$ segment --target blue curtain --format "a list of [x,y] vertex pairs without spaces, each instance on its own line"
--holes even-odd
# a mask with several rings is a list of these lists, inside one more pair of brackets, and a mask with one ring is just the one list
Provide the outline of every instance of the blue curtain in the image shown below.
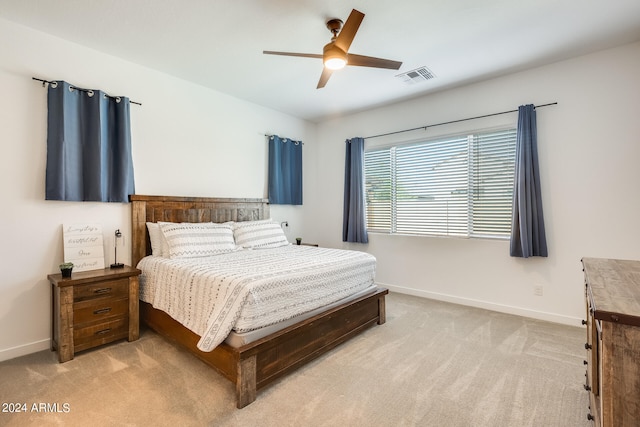
[[46,200],[128,202],[128,196],[135,193],[131,146],[129,98],[123,97],[110,97],[100,90],[79,89],[63,81],[49,82],[48,95],[48,133],[47,137]]
[[534,105],[519,106],[517,133],[515,174],[513,199],[512,226],[510,248],[510,256],[519,257],[525,258],[533,256],[547,257],[548,255],[543,214],[538,161],[537,144],[536,112]]
[[366,217],[364,171],[364,139],[359,137],[346,140],[344,194],[343,227],[343,241],[347,242],[368,243],[368,235],[366,227]]
[[269,136],[268,186],[269,202],[272,204],[279,204],[302,205],[302,142],[280,137],[276,135]]

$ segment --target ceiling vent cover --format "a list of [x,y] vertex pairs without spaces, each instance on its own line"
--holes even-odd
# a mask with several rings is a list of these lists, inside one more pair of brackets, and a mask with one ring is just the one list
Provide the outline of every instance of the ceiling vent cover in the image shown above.
[[435,74],[430,70],[426,67],[422,67],[394,76],[400,79],[405,83],[411,85],[429,80],[435,78]]

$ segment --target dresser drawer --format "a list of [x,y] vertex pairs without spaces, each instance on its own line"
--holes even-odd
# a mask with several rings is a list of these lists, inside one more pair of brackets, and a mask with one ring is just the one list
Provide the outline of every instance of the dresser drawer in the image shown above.
[[79,328],[74,328],[73,336],[74,340],[74,346],[76,351],[80,351],[120,339],[128,337],[128,317],[122,317],[108,321]]
[[117,299],[111,298],[99,298],[79,302],[74,304],[73,309],[74,316],[73,321],[74,326],[90,323],[99,322],[103,320],[115,317],[125,317],[128,315],[129,305],[128,298],[121,298]]
[[127,277],[122,279],[109,281],[105,281],[79,286],[75,286],[73,290],[73,295],[74,301],[80,301],[88,299],[103,297],[124,297],[128,295],[129,280]]

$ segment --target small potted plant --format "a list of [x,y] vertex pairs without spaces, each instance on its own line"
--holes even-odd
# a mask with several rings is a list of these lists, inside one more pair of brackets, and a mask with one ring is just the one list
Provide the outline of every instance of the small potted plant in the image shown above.
[[296,243],[297,245],[301,245],[302,238],[301,237],[297,237],[296,239]]
[[65,262],[59,265],[59,267],[63,278],[70,278],[72,273],[72,271],[74,264],[71,262]]

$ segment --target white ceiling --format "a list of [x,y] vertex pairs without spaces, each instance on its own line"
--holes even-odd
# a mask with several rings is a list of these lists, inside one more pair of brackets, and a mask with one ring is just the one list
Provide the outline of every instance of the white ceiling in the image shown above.
[[[77,43],[294,116],[314,121],[418,96],[435,91],[533,67],[640,39],[640,0],[390,0],[242,0],[232,1],[198,0],[0,0],[0,17]],[[399,71],[351,67],[335,72],[324,89],[315,89],[323,66],[318,59],[263,55],[262,50],[319,53],[332,36],[325,26],[326,19],[337,17],[345,21],[353,7],[366,14],[350,49],[351,53],[404,61]],[[422,66],[428,67],[437,78],[409,86],[393,76]]]

